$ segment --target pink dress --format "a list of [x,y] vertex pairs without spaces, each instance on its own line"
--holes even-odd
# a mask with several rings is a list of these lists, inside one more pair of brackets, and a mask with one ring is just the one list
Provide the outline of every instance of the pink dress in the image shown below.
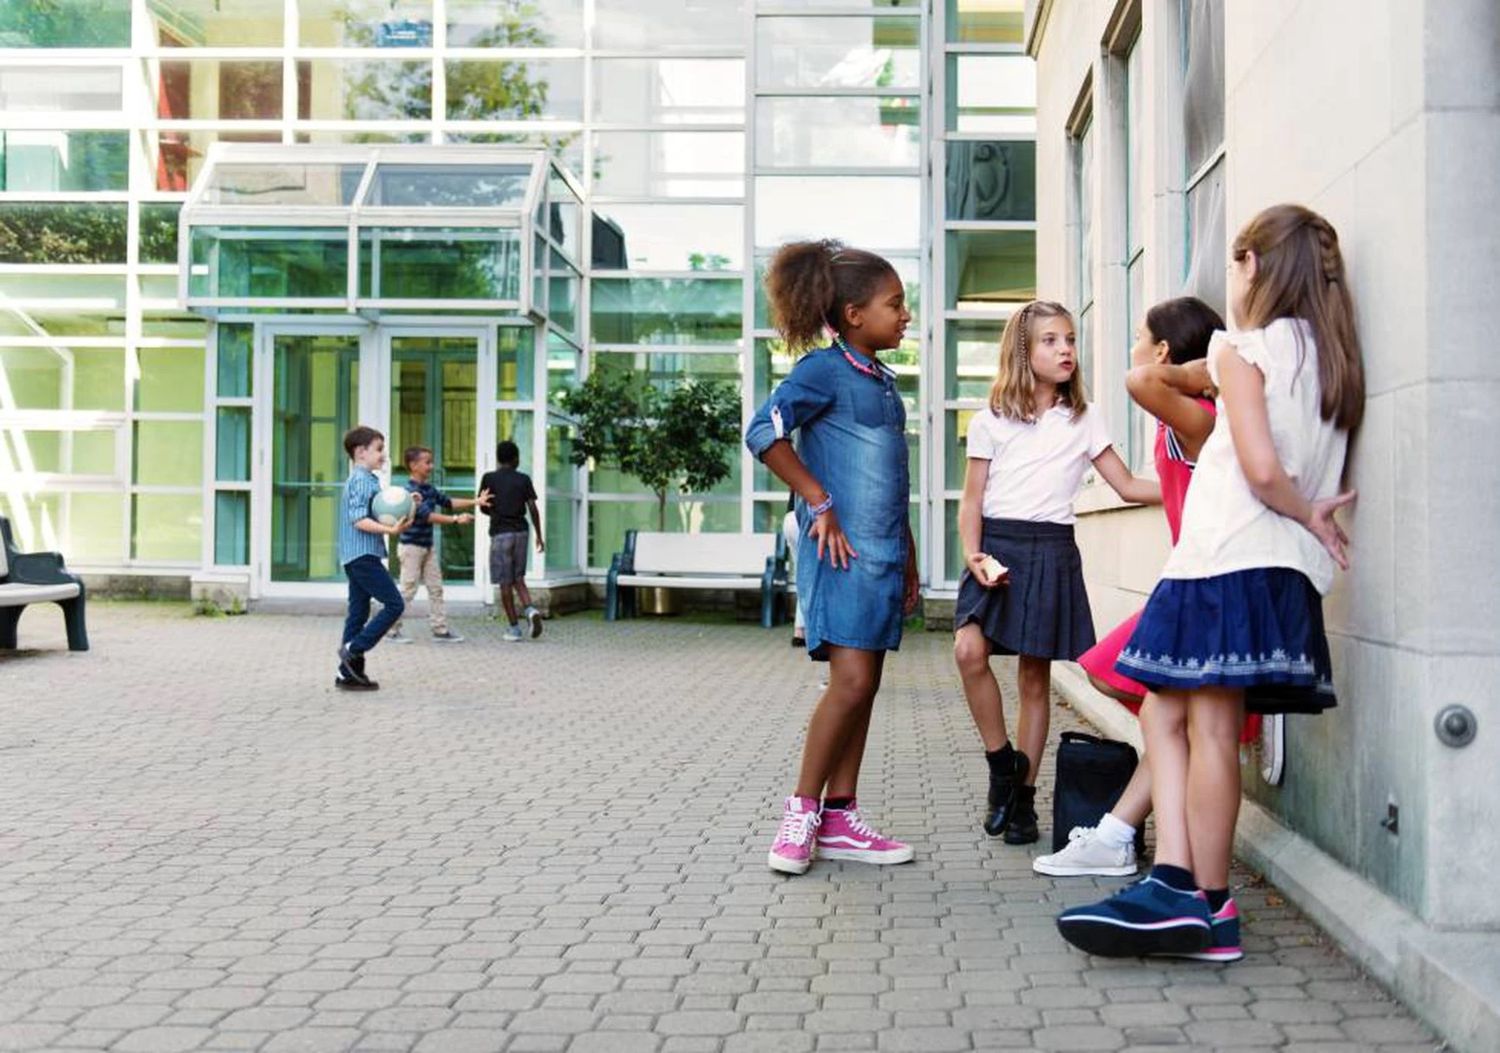
[[[1193,462],[1187,459],[1174,434],[1164,423],[1158,421],[1154,452],[1154,460],[1162,491],[1163,505],[1173,544],[1177,542],[1180,533],[1185,496],[1192,478]],[[1147,690],[1142,684],[1117,672],[1114,667],[1120,652],[1130,639],[1141,616],[1139,610],[1110,632],[1078,659],[1079,664],[1091,675],[1123,693],[1136,696],[1134,701],[1121,700],[1121,704],[1134,713],[1138,713]],[[1241,736],[1241,742],[1252,742],[1259,736],[1260,718],[1256,713],[1246,717]],[[1217,410],[1213,401],[1199,398],[1199,403],[1212,414]]]

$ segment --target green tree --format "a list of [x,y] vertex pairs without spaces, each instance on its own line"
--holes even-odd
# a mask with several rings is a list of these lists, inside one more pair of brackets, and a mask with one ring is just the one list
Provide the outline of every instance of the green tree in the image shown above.
[[131,35],[129,0],[3,0],[0,8],[0,47],[128,47]]
[[740,433],[739,391],[728,383],[687,380],[662,390],[633,375],[595,372],[582,384],[559,395],[558,404],[577,421],[571,457],[573,464],[583,466],[589,462],[614,464],[646,485],[657,497],[659,530],[666,530],[666,499],[672,490],[684,494],[705,492],[729,476]]

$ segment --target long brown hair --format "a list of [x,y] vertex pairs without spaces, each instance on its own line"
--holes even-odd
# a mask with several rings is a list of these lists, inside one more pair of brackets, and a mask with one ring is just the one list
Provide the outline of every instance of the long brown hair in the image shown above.
[[[997,376],[989,393],[989,407],[996,415],[1028,423],[1037,420],[1035,404],[1035,377],[1029,358],[1035,335],[1035,328],[1040,322],[1057,317],[1065,318],[1071,326],[1075,324],[1072,314],[1060,303],[1038,300],[1027,303],[1008,319],[1000,340]],[[1080,371],[1075,369],[1068,381],[1058,387],[1059,401],[1070,409],[1074,420],[1088,410],[1086,393]]]
[[1256,254],[1257,272],[1248,287],[1239,326],[1259,329],[1280,318],[1305,319],[1311,327],[1316,346],[1321,417],[1344,431],[1354,431],[1362,421],[1365,393],[1361,348],[1355,325],[1354,311],[1336,231],[1322,216],[1297,204],[1280,204],[1261,211],[1238,233],[1232,248],[1235,260],[1242,260],[1248,251]]
[[851,248],[834,239],[786,243],[773,255],[764,278],[774,324],[794,352],[820,344],[826,327],[842,334],[846,326],[844,315],[846,305],[862,306],[870,301],[885,278],[897,275],[893,266],[881,256],[867,251]]

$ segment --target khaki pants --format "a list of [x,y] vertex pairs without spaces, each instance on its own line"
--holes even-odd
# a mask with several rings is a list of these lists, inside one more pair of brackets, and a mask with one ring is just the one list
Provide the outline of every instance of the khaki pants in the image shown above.
[[[408,544],[399,544],[400,579],[399,585],[402,598],[409,609],[419,585],[426,585],[429,601],[429,627],[433,633],[442,633],[447,629],[443,596],[443,587],[439,557],[435,548]],[[399,631],[402,625],[399,621],[391,631]]]

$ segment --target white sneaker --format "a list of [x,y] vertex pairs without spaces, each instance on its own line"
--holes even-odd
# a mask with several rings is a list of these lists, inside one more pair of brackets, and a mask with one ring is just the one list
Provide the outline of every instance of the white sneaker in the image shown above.
[[384,638],[385,642],[396,644],[411,644],[414,640],[398,629],[387,632]]
[[523,640],[522,630],[518,624],[513,624],[506,629],[501,638],[505,642],[519,642]]
[[535,639],[539,637],[543,630],[543,623],[542,616],[538,610],[533,606],[528,606],[525,611],[524,614],[529,624],[529,632],[530,638]]
[[1059,852],[1035,858],[1032,865],[1036,873],[1052,876],[1126,876],[1136,874],[1138,867],[1134,842],[1119,847],[1106,844],[1098,837],[1094,827],[1074,827],[1069,834],[1069,843]]

